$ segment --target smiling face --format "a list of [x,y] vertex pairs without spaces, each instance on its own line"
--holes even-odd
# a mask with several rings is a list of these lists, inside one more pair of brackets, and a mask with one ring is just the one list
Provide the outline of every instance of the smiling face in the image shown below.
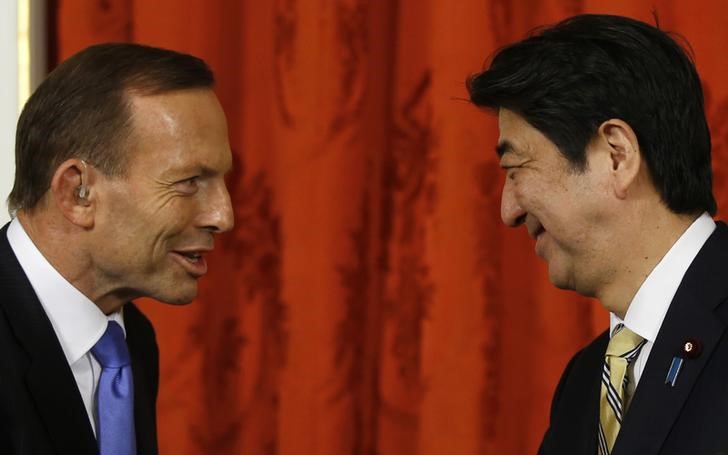
[[[609,262],[605,259],[610,250],[609,246],[608,231],[604,229],[605,209],[608,203],[608,185],[602,175],[590,166],[583,172],[575,170],[552,142],[517,114],[506,109],[500,109],[499,114],[500,137],[497,150],[501,156],[500,165],[507,172],[501,200],[501,213],[503,222],[510,227],[524,225],[530,236],[536,240],[535,252],[548,263],[550,281],[558,287],[575,290],[585,295],[594,295],[602,282],[610,277]],[[587,148],[587,158],[591,155]]]
[[93,230],[95,239],[91,252],[97,288],[109,289],[125,298],[147,296],[170,303],[188,303],[196,296],[198,279],[206,273],[207,265],[203,255],[213,249],[213,234],[229,230],[234,223],[229,195],[224,182],[224,174],[231,169],[231,156],[225,117],[220,105],[212,90],[194,89],[149,96],[130,95],[132,129],[128,150],[130,157],[128,170],[123,177],[107,177],[96,171],[98,180],[92,187],[98,202]]

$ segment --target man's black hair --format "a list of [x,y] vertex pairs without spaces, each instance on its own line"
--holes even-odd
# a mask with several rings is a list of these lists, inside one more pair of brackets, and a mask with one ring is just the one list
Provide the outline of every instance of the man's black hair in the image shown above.
[[676,214],[695,214],[706,211],[712,215],[718,210],[712,191],[711,142],[705,115],[701,83],[691,57],[673,36],[650,25],[630,18],[607,15],[579,15],[535,32],[523,40],[499,50],[486,70],[471,77],[467,83],[471,101],[478,106],[494,109],[505,108],[518,114],[552,141],[578,172],[586,169],[586,147],[604,121],[618,118],[628,123],[636,134],[642,156],[646,162],[653,182],[667,206]]

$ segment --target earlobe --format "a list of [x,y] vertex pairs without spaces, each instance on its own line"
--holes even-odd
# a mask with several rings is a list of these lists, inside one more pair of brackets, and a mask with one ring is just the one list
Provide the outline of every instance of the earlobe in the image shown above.
[[627,123],[618,119],[611,119],[602,123],[598,130],[598,134],[603,140],[609,150],[611,167],[611,174],[615,195],[620,199],[626,199],[629,193],[630,188],[633,188],[639,174],[642,163],[640,148],[635,133]]
[[50,190],[56,205],[67,220],[80,227],[87,228],[93,227],[94,221],[94,204],[91,186],[89,168],[83,160],[77,159],[69,159],[60,165],[52,177]]

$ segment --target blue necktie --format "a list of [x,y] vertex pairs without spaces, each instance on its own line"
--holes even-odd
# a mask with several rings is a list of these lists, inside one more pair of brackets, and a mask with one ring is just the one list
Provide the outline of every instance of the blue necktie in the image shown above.
[[97,438],[101,455],[134,455],[136,451],[136,444],[134,418],[134,406],[133,381],[130,357],[123,330],[117,322],[109,321],[108,326],[102,337],[90,351],[102,367],[97,393]]

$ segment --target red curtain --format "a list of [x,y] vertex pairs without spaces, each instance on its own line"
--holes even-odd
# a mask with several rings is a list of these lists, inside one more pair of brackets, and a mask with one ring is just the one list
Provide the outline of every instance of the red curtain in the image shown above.
[[726,6],[719,0],[694,3],[671,0],[551,0],[541,1],[473,0],[452,2],[444,0],[249,0],[57,0],[51,28],[57,34],[53,51],[62,59],[90,44],[105,41],[135,41],[192,53],[206,59],[218,76],[217,93],[227,113],[236,162],[229,184],[236,214],[236,229],[218,240],[209,275],[202,280],[198,300],[183,308],[143,301],[142,307],[155,324],[162,355],[159,412],[160,449],[165,454],[397,455],[454,454],[534,454],[546,425],[552,391],[568,358],[607,326],[607,315],[598,304],[552,287],[526,233],[501,227],[499,212],[501,177],[493,151],[498,132],[495,117],[469,106],[463,80],[480,69],[491,52],[540,25],[582,12],[620,13],[654,23],[653,9],[663,29],[677,31],[691,41],[707,93],[707,109],[713,133],[716,191],[723,208],[728,201],[728,84]]

